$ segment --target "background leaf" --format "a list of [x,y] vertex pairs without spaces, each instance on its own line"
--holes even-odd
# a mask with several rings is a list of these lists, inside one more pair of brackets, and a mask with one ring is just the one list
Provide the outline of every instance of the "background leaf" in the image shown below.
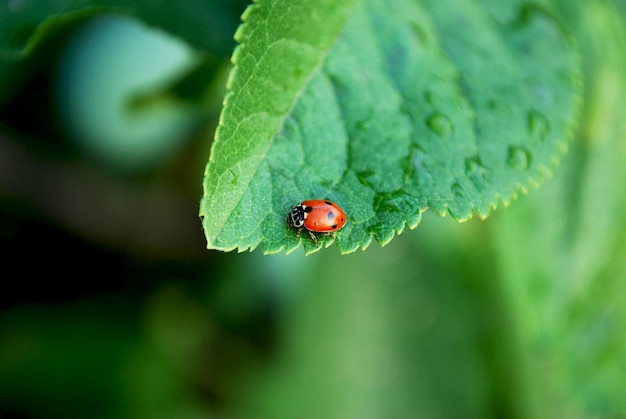
[[249,0],[193,0],[182,2],[164,2],[152,0],[139,0],[128,2],[113,0],[85,0],[71,1],[61,0],[52,2],[8,1],[0,4],[0,106],[4,105],[35,76],[44,71],[41,67],[41,62],[53,62],[63,38],[72,32],[76,25],[86,18],[103,13],[117,14],[135,18],[149,26],[159,28],[178,38],[198,50],[207,62],[215,64],[228,57],[234,46],[232,36],[239,22],[240,11]]
[[[623,416],[626,406],[620,389],[623,385],[626,365],[626,340],[622,331],[626,326],[626,308],[623,303],[623,288],[626,275],[626,190],[621,182],[626,176],[626,125],[622,116],[626,103],[625,55],[626,35],[623,17],[611,2],[597,1],[573,4],[563,0],[561,8],[579,37],[584,56],[587,92],[580,133],[561,170],[539,193],[530,195],[524,203],[495,217],[491,234],[512,308],[519,315],[518,328],[521,345],[529,349],[525,354],[528,384],[540,406],[550,406],[555,417],[570,416],[572,411],[585,412],[582,416],[606,417]],[[567,402],[559,394],[568,394]]]
[[[502,200],[505,204],[550,173],[567,145],[579,102],[580,78],[577,54],[568,35],[548,8],[523,2],[464,2],[396,0],[388,5],[366,0],[351,8],[343,2],[340,14],[328,5],[299,2],[263,2],[250,8],[239,36],[230,88],[205,176],[201,214],[209,248],[249,250],[261,244],[265,252],[293,251],[301,241],[285,228],[285,217],[291,206],[308,198],[330,198],[347,211],[349,222],[337,236],[337,244],[343,254],[368,246],[373,237],[384,245],[407,226],[414,229],[427,207],[465,221],[474,211],[484,218]],[[305,252],[319,250],[305,239]],[[285,21],[294,22],[288,31],[281,31]]]
[[28,53],[52,30],[74,19],[109,11],[137,17],[152,26],[160,27],[178,36],[193,46],[208,53],[226,57],[231,52],[233,44],[232,37],[237,22],[232,20],[232,11],[240,9],[248,1],[238,0],[191,0],[184,2],[164,2],[156,0],[146,0],[127,2],[116,0],[62,0],[51,2],[8,1],[0,4],[0,57],[13,57],[18,58]]

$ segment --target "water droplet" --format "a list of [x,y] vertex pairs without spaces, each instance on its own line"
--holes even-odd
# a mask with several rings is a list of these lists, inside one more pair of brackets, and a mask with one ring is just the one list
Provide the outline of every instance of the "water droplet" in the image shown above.
[[451,134],[453,130],[453,125],[449,118],[445,115],[439,112],[435,112],[427,119],[427,124],[431,130],[439,135],[443,136],[447,136]]
[[490,111],[499,115],[503,117],[509,117],[512,115],[512,111],[510,105],[505,102],[500,100],[492,99],[487,102],[487,105]]
[[491,183],[493,180],[493,171],[482,164],[478,156],[476,156],[471,158],[467,158],[465,162],[466,164],[466,174],[475,186],[479,191],[484,189],[485,183]]
[[234,171],[230,168],[228,171],[224,173],[224,177],[226,182],[232,186],[236,186],[238,182],[238,178]]
[[364,119],[360,120],[355,123],[355,127],[358,132],[365,132],[369,129],[370,125],[370,120],[368,119]]
[[550,130],[550,126],[548,121],[544,114],[534,110],[528,111],[528,126],[530,133],[532,137],[541,141],[544,141]]
[[361,184],[362,184],[368,187],[373,187],[374,183],[376,179],[375,172],[371,170],[365,170],[360,172],[356,173],[356,175]]
[[455,197],[460,198],[464,198],[466,194],[466,192],[464,188],[458,183],[454,183],[452,186],[452,192]]
[[412,33],[413,33],[418,44],[426,46],[429,43],[428,40],[427,32],[425,31],[421,25],[416,22],[410,22],[410,28]]
[[430,172],[430,165],[432,162],[428,157],[427,153],[420,147],[416,146],[413,151],[411,158],[408,162],[406,173],[411,173],[417,178],[418,182],[423,183],[430,182],[432,179],[432,175]]
[[477,174],[486,180],[491,181],[491,174],[492,174],[491,170],[486,167],[481,163],[480,158],[476,156],[477,157],[466,158],[466,172],[468,175]]
[[424,162],[426,155],[422,149],[418,147],[416,147],[413,153],[412,160],[413,168],[417,171],[419,172],[424,171],[426,166]]
[[427,90],[424,94],[424,100],[429,104],[433,106],[437,106],[440,102],[440,98],[438,94],[431,90]]
[[521,170],[525,170],[529,168],[531,164],[531,154],[526,148],[519,146],[510,146],[509,148],[507,162],[508,166],[514,169]]

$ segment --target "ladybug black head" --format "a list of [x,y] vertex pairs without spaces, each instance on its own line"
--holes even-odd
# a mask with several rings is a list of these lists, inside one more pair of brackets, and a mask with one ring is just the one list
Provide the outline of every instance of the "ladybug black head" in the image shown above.
[[298,205],[293,207],[292,211],[288,214],[287,220],[287,224],[292,227],[299,228],[303,227],[304,223],[304,218],[305,210],[302,205]]

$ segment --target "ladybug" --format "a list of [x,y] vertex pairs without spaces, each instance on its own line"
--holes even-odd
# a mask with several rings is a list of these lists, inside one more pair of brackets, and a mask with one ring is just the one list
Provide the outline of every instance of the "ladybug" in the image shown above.
[[336,204],[328,200],[306,200],[301,203],[293,207],[287,218],[287,225],[298,229],[297,234],[298,238],[302,230],[306,229],[309,233],[315,245],[318,245],[315,233],[319,233],[323,235],[332,235],[332,233],[342,228],[346,223],[347,217],[343,210]]

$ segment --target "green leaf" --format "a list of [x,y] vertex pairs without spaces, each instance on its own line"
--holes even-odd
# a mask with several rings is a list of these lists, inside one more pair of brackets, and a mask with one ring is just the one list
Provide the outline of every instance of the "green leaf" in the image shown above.
[[197,49],[219,56],[227,56],[232,48],[232,34],[236,27],[237,12],[247,0],[188,0],[184,2],[166,2],[155,0],[136,0],[131,2],[118,0],[58,0],[53,2],[9,1],[0,3],[0,58],[19,58],[27,54],[52,30],[74,19],[105,12],[121,13],[136,17],[150,25],[162,28],[178,36]]
[[579,137],[554,179],[538,192],[504,214],[497,215],[492,233],[496,252],[510,307],[519,317],[517,329],[533,382],[528,384],[540,402],[542,412],[554,412],[553,416],[602,417],[624,417],[626,405],[622,390],[626,365],[626,305],[623,297],[626,293],[626,194],[623,181],[626,177],[626,125],[622,114],[626,104],[626,56],[623,49],[626,44],[626,22],[612,2],[598,1],[574,3],[564,0],[562,6],[581,41],[585,66],[587,93]]
[[[317,250],[305,234],[301,240],[285,227],[285,217],[291,206],[305,199],[326,198],[336,201],[348,214],[349,222],[337,235],[337,245],[343,254],[368,246],[373,237],[383,245],[406,226],[414,229],[427,207],[464,221],[475,211],[483,218],[501,201],[507,203],[551,172],[568,143],[580,98],[580,71],[576,50],[555,15],[545,8],[520,2],[434,1],[395,0],[389,3],[366,0],[350,8],[354,2],[263,1],[249,9],[237,38],[240,44],[234,56],[235,66],[204,180],[204,195],[200,211],[209,248],[241,251],[262,245],[265,252],[292,251],[304,240],[306,253]],[[333,239],[321,237],[322,245],[329,246]]]
[[59,51],[59,43],[69,31],[73,30],[77,22],[94,15],[106,13],[129,16],[140,20],[149,26],[159,28],[184,41],[199,51],[209,61],[220,61],[226,59],[232,51],[234,44],[232,36],[239,22],[239,16],[248,0],[190,0],[183,2],[165,2],[154,0],[137,0],[130,2],[115,0],[60,0],[52,2],[10,1],[0,3],[0,108],[13,97],[36,71],[45,71],[46,65],[42,61],[49,63],[52,56]]

